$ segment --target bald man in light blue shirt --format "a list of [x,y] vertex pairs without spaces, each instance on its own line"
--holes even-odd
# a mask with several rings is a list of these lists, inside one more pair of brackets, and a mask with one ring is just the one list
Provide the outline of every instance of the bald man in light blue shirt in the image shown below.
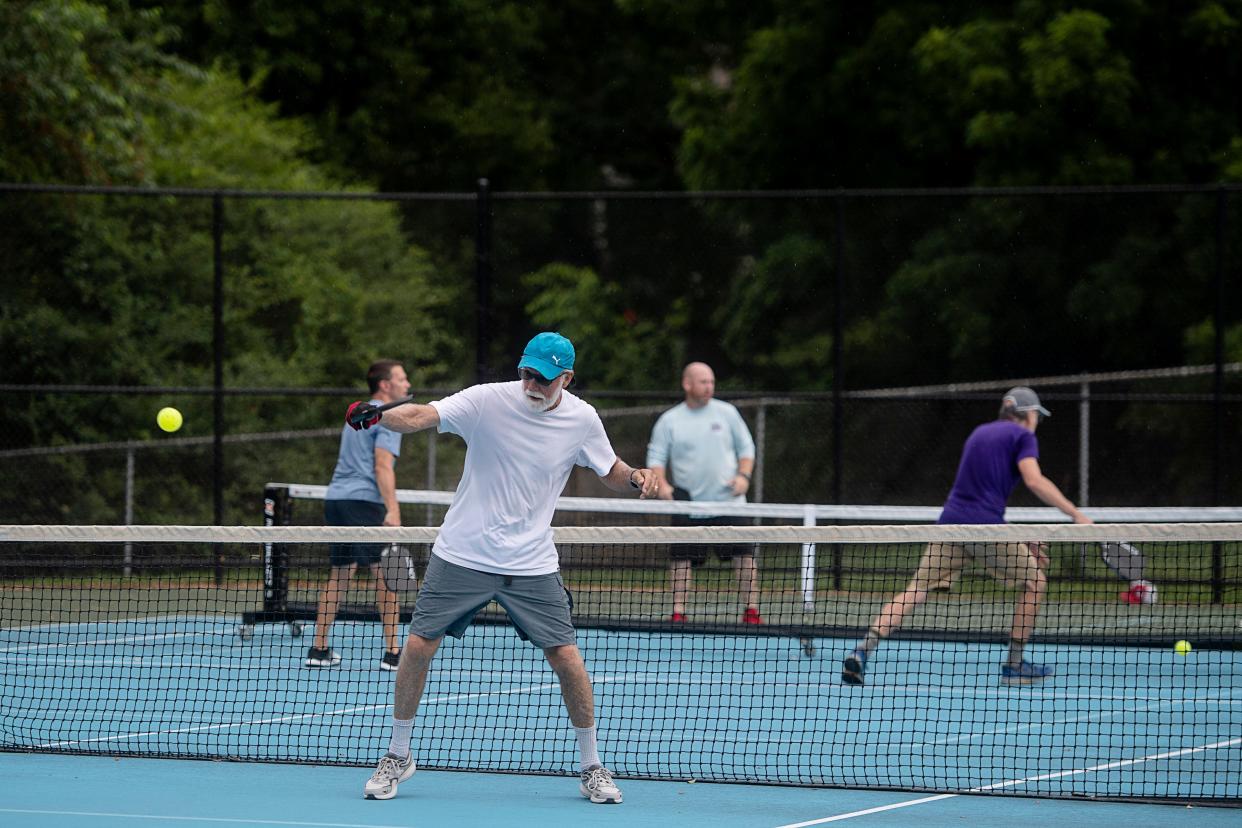
[[[715,378],[711,367],[696,361],[685,367],[681,381],[686,400],[663,414],[654,427],[648,449],[647,466],[661,478],[660,495],[663,499],[682,499],[701,502],[745,502],[754,465],[755,447],[747,426],[735,406],[713,398]],[[742,623],[760,624],[757,571],[753,545],[725,545],[714,549],[719,560],[731,559],[744,609]],[[672,622],[687,622],[686,603],[692,579],[692,568],[706,563],[707,547],[685,544],[671,546],[670,577],[673,594]],[[697,516],[674,516],[674,526],[739,525],[745,518]]]

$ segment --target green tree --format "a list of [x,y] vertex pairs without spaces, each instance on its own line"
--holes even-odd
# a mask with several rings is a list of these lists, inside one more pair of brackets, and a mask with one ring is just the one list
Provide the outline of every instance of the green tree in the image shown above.
[[[716,29],[725,39],[709,63],[695,62],[678,79],[671,110],[682,134],[679,162],[685,180],[694,188],[930,186],[984,184],[1120,183],[1213,180],[1222,173],[1221,157],[1239,135],[1242,2],[1171,3],[1164,0],[1100,0],[1070,4],[1053,0],[948,7],[914,2],[841,7],[804,0],[779,0],[762,12],[740,12],[751,25],[743,38],[724,24]],[[685,4],[693,10],[720,6],[714,0]]]
[[768,247],[762,259],[742,268],[735,276],[726,299],[717,309],[716,314],[726,347],[734,364],[743,366],[751,382],[763,382],[765,387],[816,390],[832,387],[832,328],[823,324],[824,317],[832,311],[809,299],[830,282],[833,272],[829,247],[819,240],[803,236],[791,235]]
[[[298,384],[356,384],[362,366],[383,353],[408,360],[416,384],[453,378],[461,343],[438,318],[449,297],[431,284],[434,266],[426,253],[405,240],[394,204],[371,200],[318,200],[228,199],[225,209],[229,328],[231,382],[241,385],[269,385],[274,377],[302,377]],[[240,81],[222,69],[214,69],[204,82],[184,82],[175,89],[176,115],[156,122],[153,131],[160,148],[152,167],[162,183],[177,186],[328,191],[341,189],[332,175],[302,160],[312,149],[312,133],[301,122],[278,119],[274,105],[260,103]],[[210,237],[198,231],[189,240],[201,248],[193,260],[208,265]]]
[[[27,85],[42,77],[66,100],[102,103],[37,109],[7,97],[4,111],[28,114],[32,133],[54,138],[44,145],[33,138],[0,146],[0,165],[8,174],[36,180],[124,181],[130,184],[344,192],[336,176],[305,159],[314,152],[313,133],[300,121],[279,118],[227,69],[192,69],[163,52],[158,14],[132,11],[123,2],[24,5],[0,38],[7,71]],[[212,201],[188,196],[9,194],[0,197],[0,244],[7,276],[0,284],[0,350],[7,382],[172,385],[208,384],[212,374]],[[406,361],[417,384],[456,378],[462,364],[460,339],[439,317],[452,298],[432,284],[434,266],[426,252],[409,242],[393,203],[369,200],[223,199],[227,385],[359,386],[365,365],[383,355]],[[138,395],[107,399],[61,392],[53,404],[34,396],[16,398],[0,418],[0,433],[10,447],[152,437],[154,433],[152,398]],[[65,458],[24,469],[21,480],[36,512],[76,521],[115,520],[121,478],[114,472],[94,473],[83,458]],[[339,402],[246,397],[226,405],[226,428],[234,433],[339,423]],[[249,503],[264,479],[284,468],[322,474],[325,459],[291,449],[230,454],[230,503]],[[163,474],[145,519],[185,516],[187,504],[202,503],[207,464],[188,456]],[[210,432],[210,403],[200,397],[186,399],[186,437]],[[29,44],[63,34],[56,67]],[[82,52],[70,61],[72,43]]]
[[677,302],[661,316],[651,318],[638,315],[616,283],[604,282],[593,271],[555,262],[523,277],[523,282],[535,296],[525,307],[532,324],[539,329],[557,330],[572,340],[583,364],[580,382],[594,388],[641,390],[668,386],[669,378],[678,375],[685,360],[684,332],[687,324],[687,312],[683,303]]
[[258,78],[260,91],[286,114],[306,117],[317,126],[330,160],[386,190],[469,190],[480,175],[507,189],[604,187],[613,175],[663,187],[673,183],[671,160],[677,137],[665,113],[672,67],[682,65],[676,33],[652,28],[624,3],[466,0],[454,3],[416,4],[391,0],[359,4],[333,0],[309,6],[215,0],[151,1],[148,5],[165,7],[187,34],[181,53],[203,64],[224,57],[246,78]]
[[54,181],[59,183],[124,184],[144,181],[149,147],[143,117],[161,108],[169,77],[189,72],[189,67],[164,50],[173,32],[162,20],[158,10],[134,11],[125,0],[92,3],[87,0],[13,0],[0,7],[0,153],[0,181]]

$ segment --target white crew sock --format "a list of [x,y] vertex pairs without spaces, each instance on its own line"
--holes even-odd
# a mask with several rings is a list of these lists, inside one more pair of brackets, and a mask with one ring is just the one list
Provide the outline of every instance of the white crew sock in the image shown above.
[[594,726],[584,728],[574,727],[580,755],[580,761],[579,772],[591,767],[602,765],[598,752],[596,727]]
[[401,720],[393,718],[392,735],[389,748],[390,753],[403,759],[409,755],[414,719]]

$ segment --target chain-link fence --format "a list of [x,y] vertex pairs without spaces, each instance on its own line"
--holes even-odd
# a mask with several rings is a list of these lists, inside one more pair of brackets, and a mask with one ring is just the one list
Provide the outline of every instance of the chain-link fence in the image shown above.
[[[263,487],[270,481],[327,483],[339,448],[340,428],[332,427],[223,435],[218,446],[212,435],[0,450],[0,490],[6,492],[0,523],[212,523],[215,451],[222,453],[224,522],[246,524],[259,520]],[[937,505],[947,493],[964,439],[976,425],[995,416],[1002,390],[1018,378],[991,384],[995,389],[896,389],[852,392],[843,398],[842,451],[835,451],[834,400],[830,395],[732,395],[756,439],[757,461],[751,497],[755,502]],[[1209,367],[1133,374],[1035,378],[1054,416],[1040,426],[1041,463],[1046,474],[1078,503],[1101,506],[1201,506],[1242,501],[1242,450],[1233,439],[1217,454],[1213,437],[1217,403],[1211,393],[1193,390],[1214,381]],[[452,490],[460,477],[465,444],[434,433],[405,436],[396,479],[402,488]],[[617,453],[632,464],[643,464],[652,425],[676,397],[641,399],[594,396]],[[1222,415],[1227,434],[1242,433],[1242,366],[1229,363]],[[299,400],[298,407],[315,411],[324,423],[338,422],[349,396],[327,392]],[[228,397],[225,412],[278,407],[283,396],[254,390],[251,395]],[[6,391],[32,410],[50,407],[74,391]],[[567,489],[569,495],[609,495],[592,475],[578,470]],[[168,399],[193,415],[206,396]],[[406,523],[421,524],[432,520],[417,507],[407,507]],[[120,405],[119,395],[89,394],[99,407]],[[1013,505],[1037,505],[1030,495],[1020,488]],[[430,400],[446,392],[436,388],[420,394]],[[844,498],[832,497],[839,479]]]
[[[535,329],[559,326],[579,343],[577,390],[601,408],[620,455],[640,463],[654,416],[677,399],[676,379],[686,359],[705,359],[717,369],[720,396],[740,405],[763,449],[753,495],[770,502],[933,504],[942,501],[969,429],[992,416],[1005,383],[1028,379],[1057,414],[1039,432],[1045,471],[1072,497],[1098,505],[1210,505],[1242,501],[1238,447],[1242,383],[1230,361],[1242,337],[1242,292],[1237,288],[1242,219],[1236,186],[985,190],[698,193],[466,193],[434,194],[264,193],[0,185],[0,245],[8,271],[1,285],[0,519],[25,522],[249,522],[265,481],[326,481],[336,453],[335,423],[356,390],[297,388],[299,375],[349,382],[376,356],[404,359],[416,384],[448,386],[511,376],[516,350]],[[400,484],[451,488],[460,468],[460,442],[410,437],[398,471]],[[154,430],[154,409],[170,403],[186,413],[186,426],[174,439]],[[1193,371],[1113,371],[1180,364],[1205,366]],[[570,493],[603,491],[579,474]]]

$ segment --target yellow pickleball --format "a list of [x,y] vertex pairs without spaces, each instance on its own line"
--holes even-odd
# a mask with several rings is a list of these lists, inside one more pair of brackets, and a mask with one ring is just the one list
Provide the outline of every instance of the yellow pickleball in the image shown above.
[[1176,654],[1184,656],[1189,654],[1192,650],[1192,646],[1187,640],[1180,640],[1175,643],[1174,648]]
[[157,423],[160,428],[166,432],[175,432],[182,426],[183,420],[182,414],[175,408],[171,407],[164,407],[157,414]]

